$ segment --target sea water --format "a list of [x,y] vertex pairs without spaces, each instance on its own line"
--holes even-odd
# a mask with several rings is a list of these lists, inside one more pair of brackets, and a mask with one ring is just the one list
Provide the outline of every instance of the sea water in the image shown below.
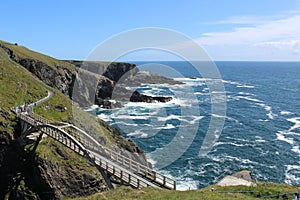
[[[159,160],[166,158],[171,155],[158,155],[152,153],[157,150],[166,148],[175,138],[178,144],[186,147],[183,154],[168,165],[158,170],[176,179],[179,189],[195,189],[202,188],[219,180],[225,174],[230,174],[245,169],[252,171],[254,179],[261,181],[268,181],[300,185],[300,63],[294,62],[216,62],[222,78],[226,94],[226,113],[225,122],[219,138],[205,157],[198,156],[200,149],[211,119],[212,101],[210,91],[207,85],[208,79],[204,78],[186,62],[162,62],[184,75],[174,78],[186,84],[181,85],[167,85],[145,84],[137,88],[130,88],[144,94],[156,96],[172,96],[173,100],[167,103],[126,103],[123,108],[118,109],[106,110],[94,107],[94,112],[98,117],[119,128],[124,137],[133,139],[147,154],[148,160],[156,167]],[[181,144],[189,140],[189,145]],[[145,64],[147,62],[141,62],[137,65]],[[178,131],[182,132],[179,137]]]

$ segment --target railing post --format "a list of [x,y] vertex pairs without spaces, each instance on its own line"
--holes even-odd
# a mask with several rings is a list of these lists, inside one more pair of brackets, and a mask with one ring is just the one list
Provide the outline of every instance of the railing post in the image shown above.
[[174,190],[176,190],[176,181],[175,179],[173,183],[174,185]]
[[167,177],[163,176],[163,185],[167,184],[166,183],[166,178]]

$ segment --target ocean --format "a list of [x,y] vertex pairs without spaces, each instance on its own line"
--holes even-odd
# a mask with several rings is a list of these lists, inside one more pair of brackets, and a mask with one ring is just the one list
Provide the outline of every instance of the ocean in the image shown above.
[[[178,188],[182,190],[202,188],[214,183],[225,175],[234,173],[245,169],[251,171],[254,179],[260,181],[267,181],[300,185],[300,62],[216,62],[225,88],[226,100],[226,114],[223,129],[219,131],[220,137],[213,144],[207,155],[199,156],[200,149],[209,127],[212,114],[212,100],[210,90],[206,84],[211,80],[202,77],[186,62],[177,62],[159,62],[179,72],[183,76],[169,75],[185,85],[166,85],[146,84],[136,88],[128,88],[148,95],[163,96],[172,96],[173,100],[167,103],[126,103],[123,108],[107,110],[94,106],[90,112],[120,129],[124,137],[132,139],[146,152],[148,160],[152,163],[153,167],[165,174],[170,176],[177,180]],[[145,64],[152,65],[146,62],[137,62],[138,67]],[[168,164],[163,166],[159,164],[163,161]],[[174,143],[176,148],[168,148]],[[182,152],[178,157],[178,152]]]

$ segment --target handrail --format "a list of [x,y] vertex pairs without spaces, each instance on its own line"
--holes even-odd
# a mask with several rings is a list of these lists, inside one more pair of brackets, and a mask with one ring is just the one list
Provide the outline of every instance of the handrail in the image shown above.
[[[176,188],[176,180],[166,176],[161,173],[154,170],[131,159],[126,157],[125,156],[105,147],[104,147],[97,141],[92,137],[84,131],[73,125],[66,127],[68,128],[72,128],[78,131],[89,139],[92,143],[97,144],[95,145],[90,146],[88,141],[86,141],[84,137],[83,139],[80,134],[77,136],[81,137],[81,142],[85,143],[87,147],[100,152],[104,150],[107,156],[108,154],[110,158],[111,158],[118,163],[131,169],[142,175],[155,181],[159,181],[165,186],[169,187]],[[98,148],[101,147],[101,149]]]
[[[71,124],[66,124],[65,129],[54,126],[56,125],[51,125],[52,121],[45,118],[36,114],[32,112],[28,115],[20,113],[20,118],[25,121],[34,126],[42,124],[46,127],[50,128],[60,131],[61,137],[65,136],[74,143],[74,148],[78,147],[79,154],[86,154],[94,158],[94,162],[99,161],[100,165],[103,160],[113,166],[113,173],[119,166],[123,166],[128,169],[133,171],[133,174],[128,174],[128,179],[129,183],[132,182],[129,177],[137,179],[135,184],[138,188],[142,182],[146,186],[151,184],[139,179],[137,175],[142,176],[145,180],[149,180],[153,181],[157,184],[166,188],[176,190],[176,180],[166,176],[152,169],[145,165],[139,163],[123,155],[105,147],[104,147],[96,140],[87,133],[79,128]],[[45,129],[44,133],[57,140],[72,149],[70,144],[65,143],[55,136],[51,136],[51,135],[48,129]],[[122,171],[119,178],[123,179],[122,178],[124,172]],[[102,159],[99,158],[100,154],[104,156]],[[94,153],[98,153],[98,156],[96,158]],[[119,163],[118,167],[115,163]],[[105,160],[104,157],[108,157]],[[75,149],[72,150],[76,151]]]
[[[125,176],[126,174],[128,182],[138,188],[143,185],[146,186],[150,186],[148,185],[155,186],[153,184],[145,180],[139,179],[141,178],[133,174],[131,174],[117,165],[109,160],[102,157],[100,155],[96,156],[94,155],[92,156],[86,153],[89,151],[79,142],[72,136],[63,130],[60,129],[53,125],[47,124],[40,128],[42,132],[55,139],[68,147],[81,155],[88,155],[89,158],[93,158],[95,163],[96,162],[102,163],[106,163],[106,167],[105,167],[109,172],[114,171],[117,169],[120,171],[119,175]],[[22,114],[20,115],[21,119],[28,123],[32,125],[36,125],[36,121],[32,118],[26,115]],[[72,148],[71,142],[67,142],[66,138],[67,138],[74,143],[74,145],[73,143],[74,148]],[[78,149],[77,151],[76,146],[77,144]],[[122,177],[118,177],[121,178],[122,180]],[[53,130],[55,131],[50,131]]]

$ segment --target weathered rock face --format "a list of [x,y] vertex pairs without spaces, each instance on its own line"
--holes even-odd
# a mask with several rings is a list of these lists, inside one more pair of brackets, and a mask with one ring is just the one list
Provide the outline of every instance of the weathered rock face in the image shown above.
[[75,71],[71,71],[67,69],[60,66],[56,66],[58,70],[54,70],[46,64],[42,62],[36,60],[30,59],[19,59],[21,60],[16,60],[19,64],[23,66],[35,75],[41,80],[48,85],[54,88],[59,90],[63,93],[67,95],[71,96],[72,92],[72,87],[75,77]]
[[153,97],[141,94],[139,92],[135,91],[132,95],[130,99],[131,102],[139,102],[154,103],[161,102],[165,103],[171,101],[172,99],[172,97]]
[[[52,162],[42,158],[32,153],[24,151],[23,147],[17,141],[13,141],[2,150],[0,155],[0,173],[1,177],[0,188],[0,199],[5,199],[4,196],[9,193],[9,199],[62,199],[64,195],[73,198],[85,196],[106,190],[107,190],[104,181],[99,174],[97,176],[97,171],[94,173],[87,172],[82,166],[72,165],[68,154],[62,149],[58,147],[54,147],[59,162]],[[69,166],[65,166],[70,162]]]
[[82,61],[67,61],[79,68],[92,72],[96,74],[104,76],[113,81],[118,82],[122,77],[122,79],[129,78],[133,77],[139,71],[135,64],[125,63],[116,63],[114,62],[110,63],[100,62]]
[[[35,188],[41,199],[62,199],[63,196],[67,196],[73,198],[85,196],[89,195],[106,190],[107,189],[102,179],[82,170],[77,166],[70,166],[63,169],[65,170],[61,170],[62,167],[56,163],[56,164],[40,158],[36,157],[33,167],[31,171],[31,175],[32,179],[39,187]],[[66,157],[63,158],[66,159]]]
[[[139,72],[138,68],[133,64],[125,63],[108,63],[94,62],[72,61],[65,61],[70,63],[74,66],[74,70],[72,70],[57,64],[51,67],[44,62],[38,60],[27,58],[20,58],[10,49],[3,45],[0,46],[0,47],[4,49],[11,59],[23,66],[48,85],[59,90],[76,102],[78,102],[80,106],[90,106],[97,103],[101,107],[110,109],[122,106],[119,102],[115,103],[109,100],[118,96],[116,100],[121,101],[146,102],[150,103],[157,102],[166,102],[172,99],[169,97],[153,97],[140,94],[137,92],[130,91],[123,88],[126,86],[138,86],[144,83],[157,84],[179,84],[179,82],[148,72]],[[118,91],[116,91],[115,85],[119,87]]]

